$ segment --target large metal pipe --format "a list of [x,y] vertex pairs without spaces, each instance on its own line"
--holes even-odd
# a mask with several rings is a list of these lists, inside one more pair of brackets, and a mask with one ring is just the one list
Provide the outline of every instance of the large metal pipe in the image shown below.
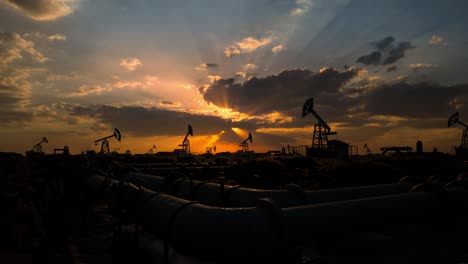
[[409,191],[415,185],[411,183],[404,183],[386,184],[343,188],[306,191],[302,191],[298,186],[290,185],[288,190],[267,190],[247,188],[242,188],[238,186],[225,185],[224,190],[222,195],[220,184],[210,182],[193,180],[192,184],[188,178],[182,178],[172,181],[167,178],[140,173],[130,172],[126,174],[126,179],[130,182],[135,184],[144,186],[155,191],[163,191],[168,192],[178,197],[195,200],[207,205],[237,207],[255,206],[256,202],[260,198],[272,198],[280,207],[287,207],[310,204],[330,202],[394,194],[404,193]]
[[[236,260],[256,258],[260,259],[272,257],[272,252],[285,252],[285,249],[318,242],[327,235],[344,232],[371,230],[403,222],[419,222],[445,215],[449,212],[455,212],[468,206],[468,196],[466,191],[454,190],[435,192],[416,192],[378,197],[302,206],[282,209],[270,200],[260,200],[255,207],[236,208],[214,207],[137,187],[127,183],[122,185],[124,191],[116,194],[121,199],[127,201],[127,204],[138,204],[140,208],[140,219],[143,230],[169,241],[176,249],[186,254],[215,260],[226,259]],[[105,182],[102,176],[92,176],[96,179],[89,182],[92,184]],[[108,183],[115,184],[115,180]]]

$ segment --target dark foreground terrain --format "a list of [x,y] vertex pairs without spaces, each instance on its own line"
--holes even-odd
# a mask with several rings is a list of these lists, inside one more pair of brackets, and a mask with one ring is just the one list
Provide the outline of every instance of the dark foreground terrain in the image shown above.
[[[455,188],[457,200],[464,201],[466,184],[464,161],[450,156],[436,154],[392,157],[371,156],[345,161],[284,156],[233,161],[225,164],[211,162],[163,163],[159,160],[148,158],[141,160],[132,156],[118,157],[47,155],[28,157],[13,153],[0,153],[0,169],[2,214],[0,214],[0,263],[159,263],[237,263],[241,262],[274,263],[468,263],[468,221],[465,203],[455,205],[450,199]],[[166,193],[168,204],[196,200],[216,208],[236,207],[234,203],[243,204],[242,208],[262,208],[255,202],[260,192],[254,189],[276,190],[277,195],[292,189],[299,199],[314,190],[395,184],[404,178],[400,184],[407,184],[413,193],[406,198],[407,191],[398,196],[371,194],[367,197],[351,196],[345,200],[329,198],[328,202],[315,204],[305,198],[298,202],[272,199],[281,215],[273,219],[281,219],[282,246],[273,245],[270,256],[260,253],[266,246],[252,249],[251,253],[237,252],[237,246],[250,240],[249,234],[260,231],[239,230],[246,241],[233,240],[231,257],[217,257],[224,249],[215,249],[206,255],[202,244],[219,234],[220,247],[232,238],[221,235],[236,229],[237,221],[218,218],[215,223],[223,223],[218,230],[215,225],[198,225],[199,233],[207,233],[206,238],[191,238],[193,247],[176,240],[179,233],[185,227],[176,223],[197,223],[197,219],[172,219],[169,226],[173,229],[171,241],[141,218],[136,203],[142,199],[126,195],[135,187],[154,201],[159,201],[157,191]],[[318,234],[315,238],[299,234],[289,236],[293,229],[289,225],[296,219],[304,224],[304,234]],[[190,207],[187,202],[187,208],[172,214],[173,218],[205,207]],[[170,218],[158,210],[156,219]],[[412,214],[410,208],[419,208],[422,213]],[[167,205],[155,204],[152,208],[159,210]],[[216,188],[216,195],[210,195],[211,187]],[[256,194],[256,198],[251,201],[245,197]],[[185,186],[191,186],[184,196]]]

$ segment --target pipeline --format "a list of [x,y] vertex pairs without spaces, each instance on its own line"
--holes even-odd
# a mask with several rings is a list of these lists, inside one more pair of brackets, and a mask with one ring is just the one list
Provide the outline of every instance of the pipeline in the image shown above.
[[242,207],[255,206],[256,201],[260,198],[270,198],[276,202],[280,207],[287,207],[310,204],[330,202],[386,195],[404,193],[408,192],[415,184],[409,182],[344,188],[304,191],[298,185],[287,185],[285,190],[266,190],[256,189],[220,184],[204,181],[198,181],[187,178],[182,178],[172,181],[168,178],[140,173],[130,172],[125,175],[126,181],[134,184],[143,186],[154,191],[161,191],[166,192],[178,197],[199,201],[203,204],[215,206]]
[[[117,197],[130,205],[138,205],[137,219],[144,231],[162,238],[176,249],[185,254],[209,260],[230,260],[234,262],[244,259],[267,259],[271,257],[282,257],[271,253],[293,252],[298,246],[316,243],[328,236],[344,232],[378,230],[390,225],[412,222],[422,223],[440,216],[448,217],[451,213],[463,212],[468,204],[468,193],[464,189],[454,188],[447,189],[443,188],[433,192],[421,192],[426,188],[421,187],[415,188],[415,192],[319,204],[285,208],[278,207],[272,199],[259,199],[255,207],[233,208],[207,206],[199,203],[156,192],[129,183],[107,180],[101,176],[91,176],[89,183],[93,189],[94,183],[113,195],[104,195],[110,204]],[[109,188],[112,184],[122,188]]]

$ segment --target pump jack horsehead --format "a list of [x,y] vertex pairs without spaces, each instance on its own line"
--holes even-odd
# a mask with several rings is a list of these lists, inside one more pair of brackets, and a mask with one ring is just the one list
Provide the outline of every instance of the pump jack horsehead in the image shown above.
[[95,145],[97,145],[98,142],[102,142],[101,145],[100,155],[101,154],[110,154],[110,151],[109,142],[106,140],[113,137],[115,137],[120,143],[121,139],[121,134],[120,132],[116,127],[113,134],[109,136],[99,139],[95,141]]

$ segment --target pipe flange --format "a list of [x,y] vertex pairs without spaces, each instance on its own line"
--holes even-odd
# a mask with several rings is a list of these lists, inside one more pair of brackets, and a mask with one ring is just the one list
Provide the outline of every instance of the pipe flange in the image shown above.
[[307,203],[307,196],[305,192],[299,185],[295,184],[288,184],[284,186],[285,189],[292,192],[297,196],[299,205],[306,205]]

